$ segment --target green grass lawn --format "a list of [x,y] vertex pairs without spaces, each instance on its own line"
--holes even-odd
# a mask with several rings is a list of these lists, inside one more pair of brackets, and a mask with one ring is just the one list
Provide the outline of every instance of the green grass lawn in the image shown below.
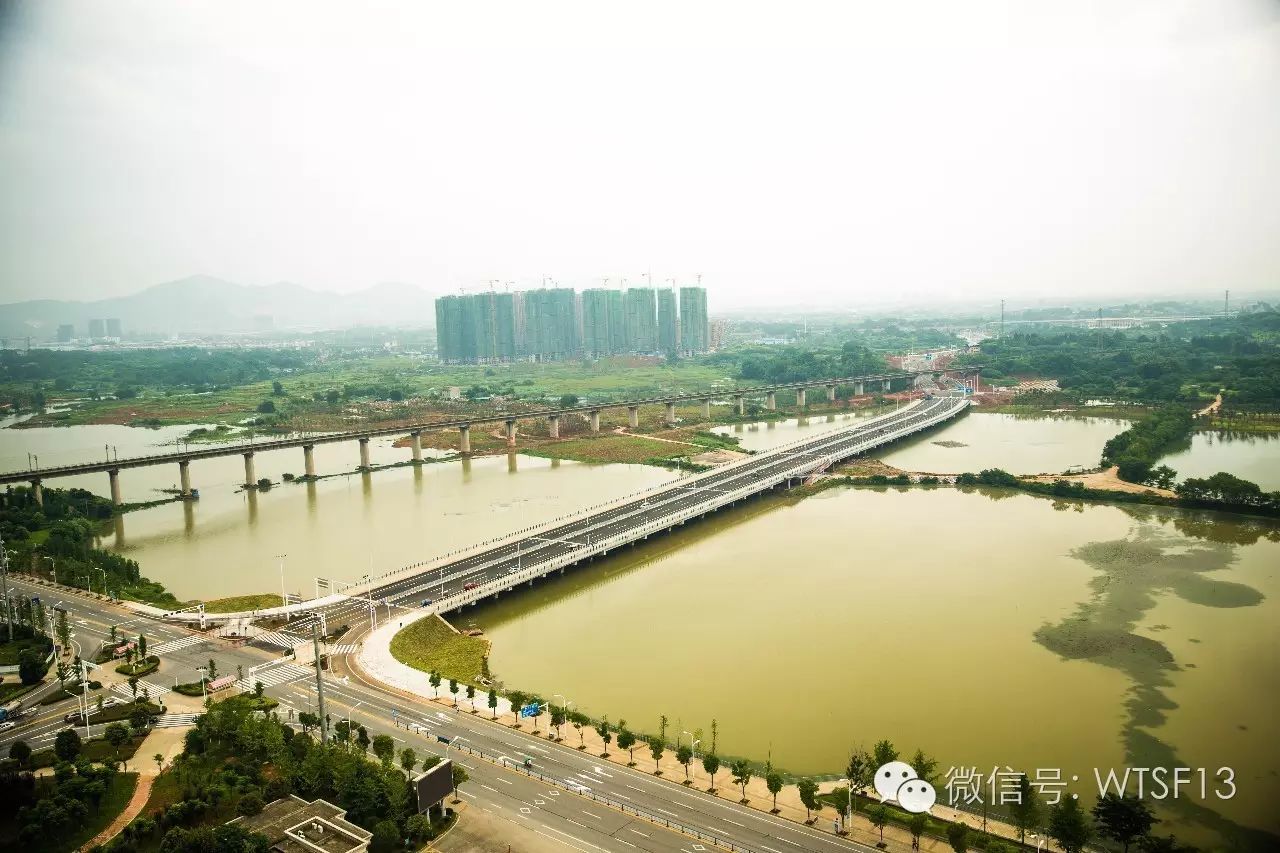
[[391,643],[391,652],[395,658],[405,664],[426,672],[437,671],[446,681],[452,678],[464,683],[477,683],[484,671],[484,662],[488,645],[482,638],[464,636],[455,632],[440,617],[432,616],[418,621],[396,634]]
[[597,436],[561,441],[525,451],[528,455],[593,463],[627,463],[638,464],[657,459],[669,459],[702,452],[702,447],[657,440],[638,435],[618,434],[601,434]]
[[236,596],[217,599],[205,602],[205,610],[209,613],[229,613],[262,609],[281,606],[282,600],[280,595],[269,593]]

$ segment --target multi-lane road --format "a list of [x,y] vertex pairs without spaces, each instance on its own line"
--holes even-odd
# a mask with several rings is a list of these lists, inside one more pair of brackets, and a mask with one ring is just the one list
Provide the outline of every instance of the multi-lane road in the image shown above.
[[644,495],[525,535],[515,535],[494,546],[455,560],[401,571],[395,580],[378,585],[366,593],[372,600],[426,607],[444,613],[500,591],[507,582],[517,583],[639,540],[784,483],[798,481],[841,460],[932,427],[964,412],[969,402],[962,397],[947,396],[918,402],[894,413],[759,454],[701,475],[663,486]]
[[[644,771],[627,769],[574,749],[569,738],[564,746],[469,713],[465,700],[458,712],[388,689],[345,666],[339,656],[334,671],[324,675],[326,710],[335,722],[348,717],[371,733],[391,735],[399,748],[411,745],[419,755],[447,754],[466,768],[471,778],[460,790],[470,808],[481,809],[509,822],[515,850],[522,833],[533,833],[582,853],[609,853],[635,850],[694,853],[700,848],[715,849],[711,836],[720,840],[721,849],[782,853],[817,851],[824,853],[873,852],[871,848],[653,777]],[[157,687],[198,679],[197,668],[213,658],[220,673],[232,673],[240,666],[247,682],[262,680],[267,694],[281,701],[280,715],[287,720],[316,707],[314,668],[295,665],[253,645],[239,646],[151,620],[88,596],[64,595],[79,646],[88,651],[108,636],[113,623],[123,633],[146,632],[149,646],[162,649],[160,670],[145,680]],[[70,699],[23,718],[17,728],[0,733],[0,755],[18,738],[26,739],[34,748],[48,747],[74,704]],[[18,594],[48,596],[49,588],[19,578],[12,583]],[[664,820],[703,835],[702,839],[662,826]],[[347,640],[357,643],[364,627],[356,626]],[[504,766],[477,755],[477,750],[496,760],[508,759]],[[519,765],[531,758],[531,773]],[[265,669],[249,670],[279,660]],[[450,739],[448,747],[436,738]]]

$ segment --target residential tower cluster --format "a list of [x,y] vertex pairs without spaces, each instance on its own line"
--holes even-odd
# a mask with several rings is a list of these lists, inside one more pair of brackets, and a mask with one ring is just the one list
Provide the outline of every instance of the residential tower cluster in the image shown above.
[[711,339],[706,288],[688,287],[673,289],[643,287],[625,289],[591,288],[578,293],[570,288],[551,288],[514,292],[490,292],[439,297],[435,302],[438,357],[446,363],[481,363],[523,360],[544,361],[629,354],[646,355],[689,355],[708,351]]

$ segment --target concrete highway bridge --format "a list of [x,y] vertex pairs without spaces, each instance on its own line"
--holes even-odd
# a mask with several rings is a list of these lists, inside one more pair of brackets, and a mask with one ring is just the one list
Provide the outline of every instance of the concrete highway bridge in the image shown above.
[[837,386],[851,385],[859,396],[869,387],[888,392],[893,380],[913,380],[921,373],[899,371],[861,376],[654,397],[644,399],[440,421],[375,427],[317,435],[293,436],[255,442],[220,445],[97,462],[33,468],[0,473],[0,484],[29,482],[37,501],[42,503],[42,482],[47,479],[100,472],[109,474],[111,499],[118,505],[122,503],[119,475],[123,469],[168,464],[178,464],[182,496],[190,499],[192,492],[190,464],[197,460],[239,455],[244,458],[246,488],[257,488],[253,457],[259,452],[293,448],[303,449],[305,477],[315,478],[314,448],[317,444],[356,441],[359,445],[360,470],[371,469],[369,443],[375,437],[410,435],[413,463],[422,463],[422,432],[458,429],[460,453],[470,453],[470,428],[474,425],[505,423],[507,443],[514,446],[518,421],[547,419],[551,439],[559,438],[559,420],[566,415],[587,415],[593,432],[599,432],[601,411],[627,408],[631,428],[638,427],[641,406],[664,405],[666,422],[674,424],[676,404],[695,402],[702,404],[704,416],[709,418],[712,398],[732,398],[740,416],[745,412],[745,398],[764,395],[766,409],[776,409],[776,393],[781,390],[795,391],[799,407],[804,408],[808,389],[825,388],[827,401],[834,401]]
[[452,611],[594,557],[671,530],[680,525],[769,490],[801,483],[840,462],[948,421],[966,411],[969,400],[960,395],[921,400],[892,413],[748,457],[706,473],[676,481],[566,519],[562,519],[430,561],[397,570],[389,575],[335,592],[364,599],[374,606],[388,604],[423,608],[439,613]]

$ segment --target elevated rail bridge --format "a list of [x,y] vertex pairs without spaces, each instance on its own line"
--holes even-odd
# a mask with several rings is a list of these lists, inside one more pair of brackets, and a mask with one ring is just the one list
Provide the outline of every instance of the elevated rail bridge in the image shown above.
[[[828,401],[835,401],[837,386],[852,386],[857,396],[870,389],[889,393],[892,383],[911,384],[921,372],[895,371],[858,376],[678,394],[614,402],[406,424],[402,423],[322,434],[305,434],[244,443],[225,444],[102,461],[38,467],[0,473],[0,484],[29,482],[37,502],[42,503],[42,483],[47,479],[104,472],[108,473],[111,498],[116,505],[123,503],[119,475],[124,469],[177,463],[182,497],[192,497],[191,462],[199,460],[238,455],[244,458],[244,487],[257,488],[254,459],[258,452],[296,448],[303,449],[305,479],[315,478],[314,447],[319,444],[358,441],[360,470],[371,470],[369,442],[372,438],[409,435],[413,462],[417,465],[422,459],[422,432],[455,429],[459,432],[459,451],[470,453],[470,430],[473,425],[505,424],[507,444],[515,446],[518,422],[545,418],[551,439],[558,439],[560,419],[571,414],[587,416],[592,432],[599,432],[602,411],[627,408],[631,428],[638,427],[640,407],[664,404],[666,423],[675,424],[677,404],[701,403],[704,417],[710,418],[711,400],[729,398],[740,416],[744,414],[746,398],[764,396],[766,410],[776,409],[777,391],[795,391],[799,408],[805,408],[807,389],[823,388]],[[979,368],[969,368],[976,375]]]

